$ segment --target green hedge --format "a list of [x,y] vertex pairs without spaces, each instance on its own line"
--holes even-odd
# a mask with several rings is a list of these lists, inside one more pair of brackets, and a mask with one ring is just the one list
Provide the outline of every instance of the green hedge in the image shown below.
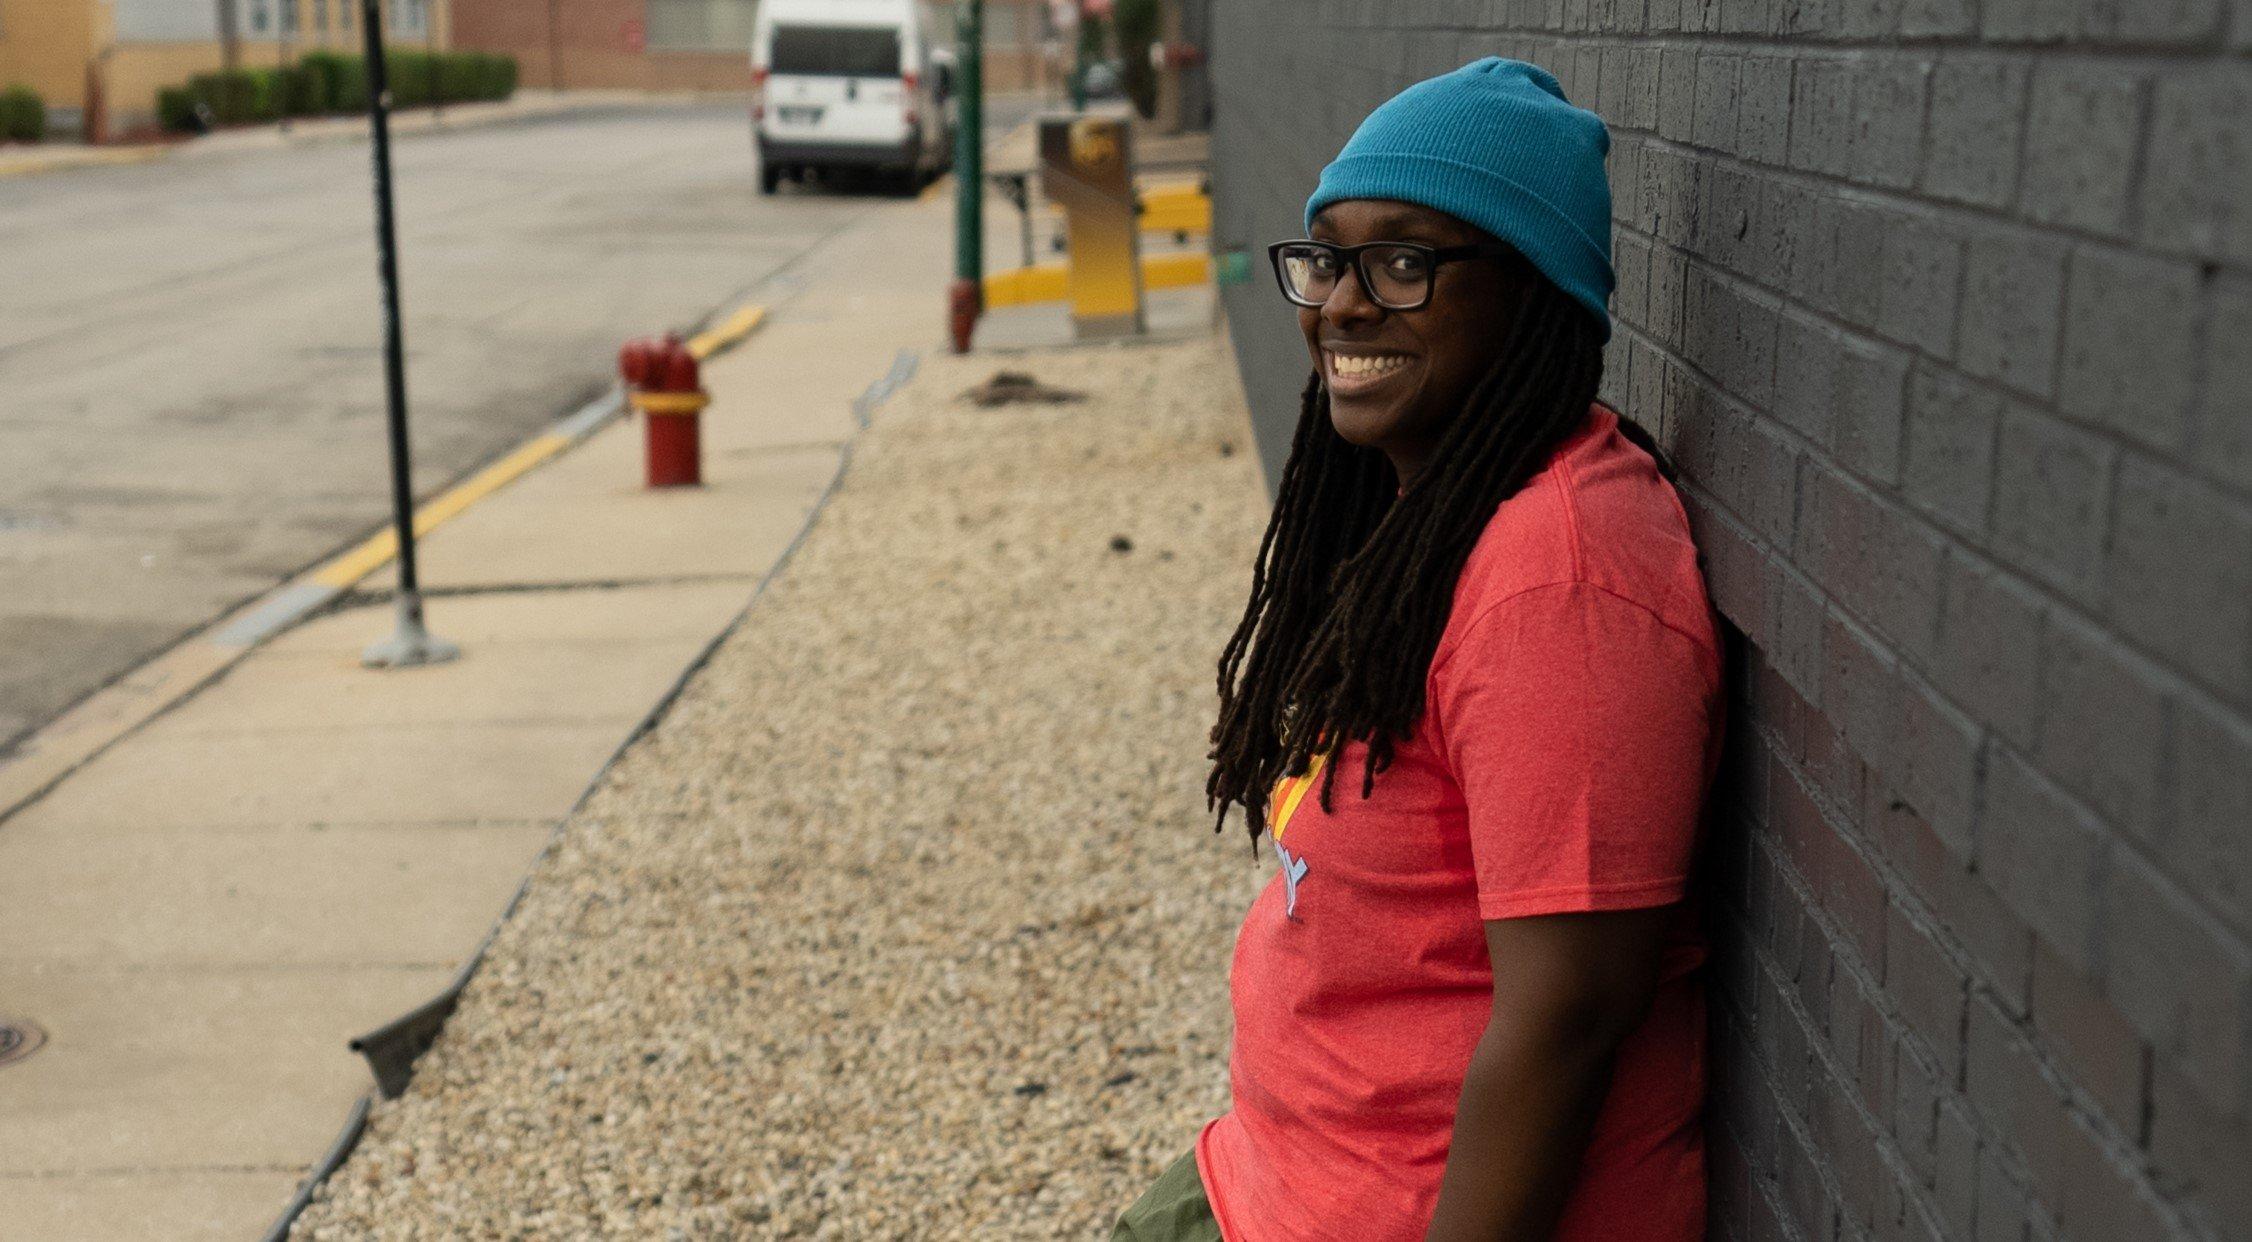
[[[367,105],[367,73],[361,57],[323,51],[310,53],[290,67],[233,70],[196,75],[183,86],[159,91],[158,120],[167,131],[188,132],[203,128],[203,117],[216,126],[272,121],[284,116],[307,116],[364,111]],[[403,108],[448,102],[507,99],[516,88],[518,68],[511,57],[473,52],[432,53],[401,50],[387,55],[393,106]]]
[[37,142],[45,136],[46,112],[42,98],[32,89],[18,85],[0,92],[0,141],[14,141]]

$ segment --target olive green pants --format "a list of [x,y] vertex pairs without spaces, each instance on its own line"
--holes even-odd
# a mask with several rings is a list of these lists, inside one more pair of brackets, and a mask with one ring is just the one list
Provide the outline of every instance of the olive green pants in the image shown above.
[[1193,1149],[1169,1166],[1154,1183],[1120,1218],[1113,1230],[1111,1242],[1221,1242],[1221,1234],[1202,1185]]

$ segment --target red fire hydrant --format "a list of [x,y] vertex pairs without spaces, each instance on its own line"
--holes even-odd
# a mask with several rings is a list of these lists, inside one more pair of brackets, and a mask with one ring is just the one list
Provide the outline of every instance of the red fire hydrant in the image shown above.
[[648,488],[700,485],[700,413],[710,399],[701,389],[698,363],[676,334],[639,339],[628,342],[620,351],[619,366],[631,405],[645,417],[645,481]]

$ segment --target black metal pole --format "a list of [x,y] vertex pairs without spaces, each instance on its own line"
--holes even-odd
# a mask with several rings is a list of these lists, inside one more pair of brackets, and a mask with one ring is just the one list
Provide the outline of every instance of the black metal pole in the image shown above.
[[419,591],[412,525],[411,464],[406,405],[403,348],[388,122],[389,96],[379,0],[362,0],[369,112],[371,122],[379,267],[385,319],[385,369],[387,392],[387,415],[395,525],[398,539],[399,587],[408,594]]
[[388,122],[390,100],[384,52],[380,0],[361,0],[375,191],[379,267],[385,319],[385,373],[387,392],[387,421],[398,570],[398,632],[391,641],[369,648],[362,662],[379,667],[428,663],[451,658],[457,652],[450,646],[432,638],[424,628],[416,556],[401,313]]

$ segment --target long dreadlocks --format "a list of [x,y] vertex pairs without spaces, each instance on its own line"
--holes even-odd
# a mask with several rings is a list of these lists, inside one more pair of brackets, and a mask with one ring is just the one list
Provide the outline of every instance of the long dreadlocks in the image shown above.
[[[1243,807],[1253,841],[1265,830],[1266,802],[1278,779],[1305,773],[1316,750],[1333,756],[1352,740],[1369,743],[1360,796],[1366,798],[1422,715],[1426,675],[1450,611],[1456,579],[1492,513],[1543,468],[1552,450],[1586,418],[1603,370],[1598,322],[1545,279],[1529,279],[1498,358],[1443,433],[1428,462],[1395,498],[1396,477],[1384,453],[1345,442],[1330,425],[1327,394],[1317,373],[1309,382],[1270,521],[1260,545],[1245,613],[1217,664],[1221,705],[1213,732],[1207,806],[1217,808],[1216,832],[1233,806]],[[1339,763],[1327,763],[1319,797],[1327,811]]]

